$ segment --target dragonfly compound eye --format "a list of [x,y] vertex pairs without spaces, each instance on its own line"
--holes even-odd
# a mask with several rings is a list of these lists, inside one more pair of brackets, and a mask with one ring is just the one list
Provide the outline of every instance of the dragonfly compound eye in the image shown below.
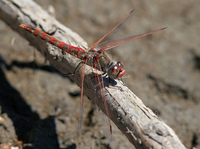
[[114,70],[113,71],[113,75],[115,75],[115,79],[121,78],[125,73],[124,67],[122,63],[121,62],[117,62],[117,64],[112,68],[116,67],[118,69]]
[[117,75],[119,71],[119,69],[117,65],[115,65],[112,69],[112,71],[113,75]]
[[121,62],[117,62],[117,65],[119,70],[123,70],[124,68],[123,64]]

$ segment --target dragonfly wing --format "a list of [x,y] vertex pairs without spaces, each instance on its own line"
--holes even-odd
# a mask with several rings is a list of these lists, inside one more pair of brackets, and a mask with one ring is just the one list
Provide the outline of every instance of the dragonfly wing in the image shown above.
[[133,10],[123,19],[113,28],[106,34],[95,43],[92,45],[91,49],[95,48],[99,49],[99,47],[100,47],[105,44],[106,44],[111,41],[112,41],[113,38],[116,33],[125,25],[128,20],[131,20],[129,19],[133,17],[131,16],[135,16],[134,15],[136,11],[137,10]]
[[156,30],[141,34],[128,37],[120,39],[114,41],[113,40],[111,44],[110,42],[101,46],[100,49],[101,53],[103,51],[105,51],[109,49],[113,48],[122,44],[128,42],[132,40],[146,36],[159,31],[166,29],[166,28],[167,27]]
[[95,77],[96,83],[99,83],[99,86],[101,97],[102,98],[105,109],[105,111],[107,115],[110,128],[110,133],[112,136],[112,127],[111,123],[110,116],[107,103],[105,99],[105,93],[103,89],[104,89],[104,83],[102,75],[99,76],[97,72],[97,68],[101,68],[100,65],[99,60],[95,60],[94,62],[95,66],[94,68],[96,69],[96,73]]
[[79,138],[81,135],[82,125],[83,111],[83,93],[84,89],[83,91],[84,83],[84,78],[85,66],[86,62],[85,61],[82,65],[81,76],[81,93],[80,102],[79,117],[79,126],[78,124],[79,130]]

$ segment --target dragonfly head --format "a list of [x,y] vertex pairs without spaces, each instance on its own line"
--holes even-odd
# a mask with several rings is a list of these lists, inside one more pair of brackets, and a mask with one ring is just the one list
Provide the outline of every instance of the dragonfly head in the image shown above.
[[118,79],[122,77],[125,73],[124,67],[122,63],[120,62],[116,62],[118,63],[112,63],[109,68],[107,74],[108,72],[108,74],[111,78]]

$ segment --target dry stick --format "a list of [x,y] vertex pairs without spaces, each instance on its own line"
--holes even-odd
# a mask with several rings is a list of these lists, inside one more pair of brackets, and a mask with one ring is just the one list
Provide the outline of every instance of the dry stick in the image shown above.
[[[185,148],[184,146],[176,135],[173,130],[157,117],[150,109],[146,107],[140,99],[131,91],[119,81],[115,80],[117,84],[113,87],[114,86],[105,87],[105,99],[108,105],[110,115],[111,119],[124,134],[135,147],[138,148]],[[29,41],[31,45],[37,48],[53,66],[62,72],[66,74],[71,72],[71,74],[80,61],[76,58],[68,54],[65,54],[53,46],[40,40],[36,38],[19,27],[21,23],[33,26],[52,35],[60,40],[75,46],[85,45],[83,46],[87,47],[87,45],[81,37],[57,21],[50,15],[46,12],[39,6],[31,0],[0,0],[0,16],[2,20],[6,22],[9,26],[20,34]],[[93,76],[91,67],[87,66],[86,67],[84,86],[84,92],[92,101],[98,105],[101,110],[105,113],[105,109],[100,93],[95,85],[95,79],[91,79]],[[81,84],[80,78],[81,74],[79,69],[75,75],[70,78],[80,86]],[[106,81],[105,77],[103,81]]]

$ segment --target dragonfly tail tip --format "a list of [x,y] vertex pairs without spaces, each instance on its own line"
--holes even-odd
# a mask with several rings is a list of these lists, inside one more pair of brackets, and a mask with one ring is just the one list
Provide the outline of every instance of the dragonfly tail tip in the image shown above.
[[160,30],[168,29],[167,28],[169,27],[165,27]]
[[134,8],[130,13],[131,15],[131,13],[135,13],[136,11]]
[[26,26],[23,24],[18,25],[23,28]]

